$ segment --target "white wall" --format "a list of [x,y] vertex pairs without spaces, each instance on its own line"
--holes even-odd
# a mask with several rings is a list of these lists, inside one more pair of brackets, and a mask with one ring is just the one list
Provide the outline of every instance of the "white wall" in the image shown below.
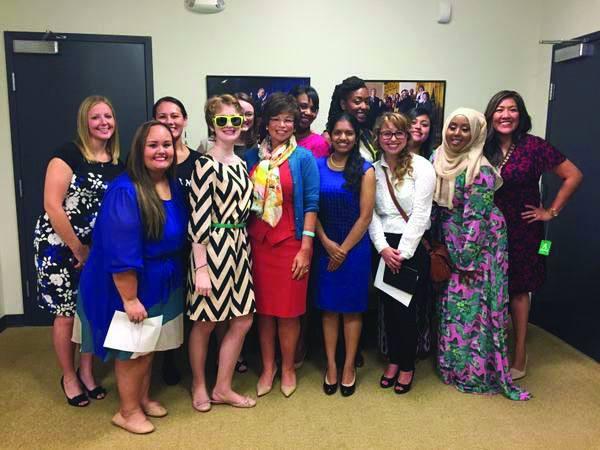
[[[322,109],[315,128],[323,128],[333,86],[352,73],[367,79],[447,79],[446,112],[463,105],[482,109],[491,95],[501,88],[520,90],[526,99],[535,98],[531,111],[535,118],[535,131],[543,133],[545,114],[538,85],[549,69],[541,66],[542,58],[538,44],[543,20],[553,17],[551,9],[564,10],[560,2],[505,0],[453,0],[453,21],[448,25],[437,25],[438,2],[434,0],[302,0],[228,0],[224,13],[202,16],[185,11],[182,0],[148,0],[140,1],[106,0],[99,2],[84,0],[3,0],[0,4],[0,31],[44,31],[152,36],[153,47],[155,96],[172,95],[183,99],[190,113],[189,140],[193,146],[205,135],[202,110],[205,99],[205,75],[210,74],[229,74],[310,76],[322,99]],[[0,314],[19,314],[22,310],[19,276],[19,263],[5,65],[3,46],[0,55],[0,202],[6,213],[0,227]],[[597,7],[599,2],[579,1],[579,14],[571,21],[576,29],[579,17],[589,17],[583,7],[591,2]],[[560,31],[560,21],[555,17],[556,28],[543,27],[549,32]]]

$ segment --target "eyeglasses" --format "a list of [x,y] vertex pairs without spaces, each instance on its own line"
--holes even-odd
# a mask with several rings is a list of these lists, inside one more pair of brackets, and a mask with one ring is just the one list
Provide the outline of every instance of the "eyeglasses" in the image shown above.
[[238,128],[242,126],[244,119],[244,117],[240,115],[216,115],[213,119],[213,124],[217,127],[222,128],[228,126]]
[[394,137],[398,140],[400,140],[407,137],[407,133],[403,131],[390,132],[392,131],[384,131],[379,133],[379,136],[384,140],[391,140],[393,136]]

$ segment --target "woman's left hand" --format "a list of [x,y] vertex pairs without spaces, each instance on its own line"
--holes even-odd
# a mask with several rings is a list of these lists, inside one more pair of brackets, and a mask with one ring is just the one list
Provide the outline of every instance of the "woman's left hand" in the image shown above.
[[553,217],[548,210],[541,207],[536,207],[532,205],[525,205],[526,211],[523,211],[521,214],[522,219],[528,223],[532,223],[536,221],[543,221],[545,222],[551,220]]
[[343,263],[345,259],[345,255],[344,258],[342,260],[338,260],[331,258],[330,257],[328,265],[327,267],[327,271],[332,272],[338,269]]
[[292,264],[292,279],[297,280],[302,278],[307,275],[309,271],[312,252],[307,249],[300,249],[300,250],[295,257]]

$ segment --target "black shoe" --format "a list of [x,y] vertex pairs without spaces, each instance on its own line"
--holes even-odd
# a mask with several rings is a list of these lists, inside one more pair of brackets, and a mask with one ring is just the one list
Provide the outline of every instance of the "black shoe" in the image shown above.
[[396,378],[398,375],[398,371],[396,371],[396,373],[391,377],[386,377],[385,375],[385,371],[382,375],[380,379],[380,387],[386,389],[391,387],[394,386]]
[[347,397],[353,395],[355,391],[356,387],[356,371],[354,377],[352,384],[350,385],[345,385],[342,383],[340,383],[340,391],[342,396]]
[[174,350],[170,350],[166,352],[163,361],[162,372],[163,380],[167,386],[174,386],[181,381],[181,375],[176,365],[172,354],[169,353]]
[[355,357],[355,367],[360,368],[364,366],[364,359],[362,353],[362,352],[358,351]]
[[242,374],[248,372],[248,363],[246,359],[242,357],[236,361],[235,370],[238,373]]
[[84,390],[89,398],[96,400],[100,400],[105,398],[107,393],[106,389],[100,385],[99,385],[94,388],[90,390],[81,379],[79,369],[77,369],[76,374],[79,381]]
[[327,371],[325,371],[323,386],[323,390],[326,395],[332,395],[336,393],[338,387],[338,383],[330,384],[328,382],[327,375]]
[[[67,401],[69,405],[76,407],[87,407],[90,403],[89,399],[86,393],[80,394],[72,398],[69,398],[66,393],[64,386],[64,377],[61,377],[60,384]],[[85,401],[86,403],[81,404]]]
[[408,393],[411,389],[414,378],[415,370],[413,370],[412,373],[411,381],[407,384],[405,384],[399,383],[397,379],[394,385],[394,392],[399,395],[402,395]]

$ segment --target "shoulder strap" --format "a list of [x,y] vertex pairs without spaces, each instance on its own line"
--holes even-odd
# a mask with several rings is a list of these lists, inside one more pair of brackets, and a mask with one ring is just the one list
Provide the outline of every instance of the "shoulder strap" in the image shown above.
[[409,219],[409,218],[402,208],[401,207],[398,202],[389,176],[388,171],[386,167],[382,165],[382,168],[386,178],[386,181],[390,196],[396,207],[403,218],[407,223]]

